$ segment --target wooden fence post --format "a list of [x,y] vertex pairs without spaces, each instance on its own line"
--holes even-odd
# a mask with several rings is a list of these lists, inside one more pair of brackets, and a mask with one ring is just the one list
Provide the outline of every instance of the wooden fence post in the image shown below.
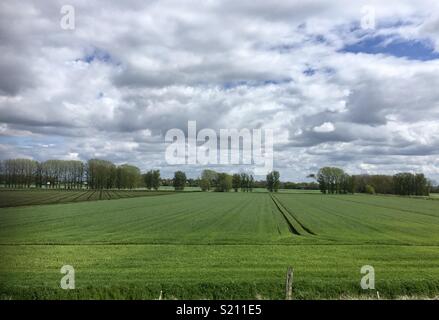
[[290,265],[287,270],[286,281],[286,300],[292,300],[292,293],[293,275],[293,270]]

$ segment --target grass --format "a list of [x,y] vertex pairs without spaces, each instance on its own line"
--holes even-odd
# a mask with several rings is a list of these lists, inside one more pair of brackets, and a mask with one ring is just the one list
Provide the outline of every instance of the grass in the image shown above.
[[[383,298],[394,298],[405,295],[415,295],[436,296],[439,289],[438,251],[436,247],[399,246],[396,251],[394,246],[334,245],[287,246],[277,245],[141,245],[29,246],[4,246],[1,250],[5,260],[1,263],[0,276],[3,297],[44,299],[51,298],[134,298],[157,299],[162,289],[164,299],[237,299],[258,297],[276,299],[283,299],[284,274],[288,265],[294,266],[294,295],[295,299],[338,298],[343,295],[375,297],[375,292],[365,292],[359,287],[361,265],[372,264],[377,272],[376,286]],[[63,264],[72,264],[75,268],[77,289],[67,292],[59,288],[60,269]]]
[[[133,298],[157,299],[161,290],[165,299],[245,299],[260,298],[283,299],[284,274],[288,265],[294,266],[294,297],[298,299],[354,297],[375,298],[377,293],[373,290],[365,291],[360,288],[360,267],[367,264],[374,266],[376,273],[376,287],[382,298],[413,297],[434,297],[439,295],[439,202],[420,199],[357,195],[334,196],[302,193],[278,193],[273,200],[269,193],[201,193],[197,192],[113,200],[7,208],[0,208],[0,298],[47,299],[66,298],[70,299]],[[59,288],[60,269],[65,263],[75,266],[77,290],[65,291]],[[291,230],[291,226],[297,229],[295,234]]]

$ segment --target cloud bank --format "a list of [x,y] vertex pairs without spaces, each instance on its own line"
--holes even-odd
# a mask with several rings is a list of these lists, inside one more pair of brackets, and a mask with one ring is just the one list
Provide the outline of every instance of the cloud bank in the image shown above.
[[[132,1],[120,3],[72,1],[75,11],[75,30],[65,30],[60,27],[62,1],[3,1],[0,6],[0,158],[22,157],[40,160],[104,158],[119,163],[132,163],[143,169],[160,168],[165,177],[177,169],[166,164],[164,134],[171,128],[186,129],[188,120],[196,120],[198,128],[273,128],[275,133],[274,163],[284,179],[300,180],[324,165],[342,166],[352,173],[393,173],[399,171],[420,171],[439,181],[439,28],[439,4],[435,1],[336,1],[219,1]],[[361,28],[365,5],[374,8],[376,22],[375,29]],[[186,166],[187,175],[197,177],[202,166]],[[244,166],[220,168],[226,171],[246,170]]]

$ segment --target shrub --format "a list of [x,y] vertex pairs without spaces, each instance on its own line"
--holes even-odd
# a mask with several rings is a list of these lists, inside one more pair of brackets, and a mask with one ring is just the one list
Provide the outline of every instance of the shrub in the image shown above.
[[368,185],[365,186],[365,192],[368,194],[375,194],[375,188],[372,186],[368,184]]

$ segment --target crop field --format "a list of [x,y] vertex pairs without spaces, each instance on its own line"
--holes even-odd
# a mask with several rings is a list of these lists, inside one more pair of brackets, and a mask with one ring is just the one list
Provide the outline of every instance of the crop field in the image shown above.
[[[201,188],[199,187],[194,187],[186,186],[184,190],[182,191],[187,192],[201,191]],[[174,187],[172,186],[160,186],[159,189],[159,191],[174,191]]]
[[[171,193],[166,196],[153,195],[121,199],[45,205],[6,207],[0,209],[0,298],[5,299],[69,299],[88,298],[157,299],[161,295],[165,299],[284,299],[285,269],[291,265],[294,269],[293,298],[300,299],[376,298],[378,290],[381,298],[433,298],[439,296],[439,201],[412,198],[358,195],[324,195],[306,192],[264,193],[207,193],[199,192]],[[60,289],[60,267],[71,264],[75,269],[76,290]],[[360,268],[364,265],[374,266],[376,275],[376,290],[363,290],[360,286],[361,275]]]
[[135,197],[144,196],[161,195],[170,194],[169,192],[163,191],[119,190],[61,190],[48,190],[37,189],[33,190],[6,190],[0,191],[0,207],[8,207],[28,205],[63,203],[102,200],[106,200]]

